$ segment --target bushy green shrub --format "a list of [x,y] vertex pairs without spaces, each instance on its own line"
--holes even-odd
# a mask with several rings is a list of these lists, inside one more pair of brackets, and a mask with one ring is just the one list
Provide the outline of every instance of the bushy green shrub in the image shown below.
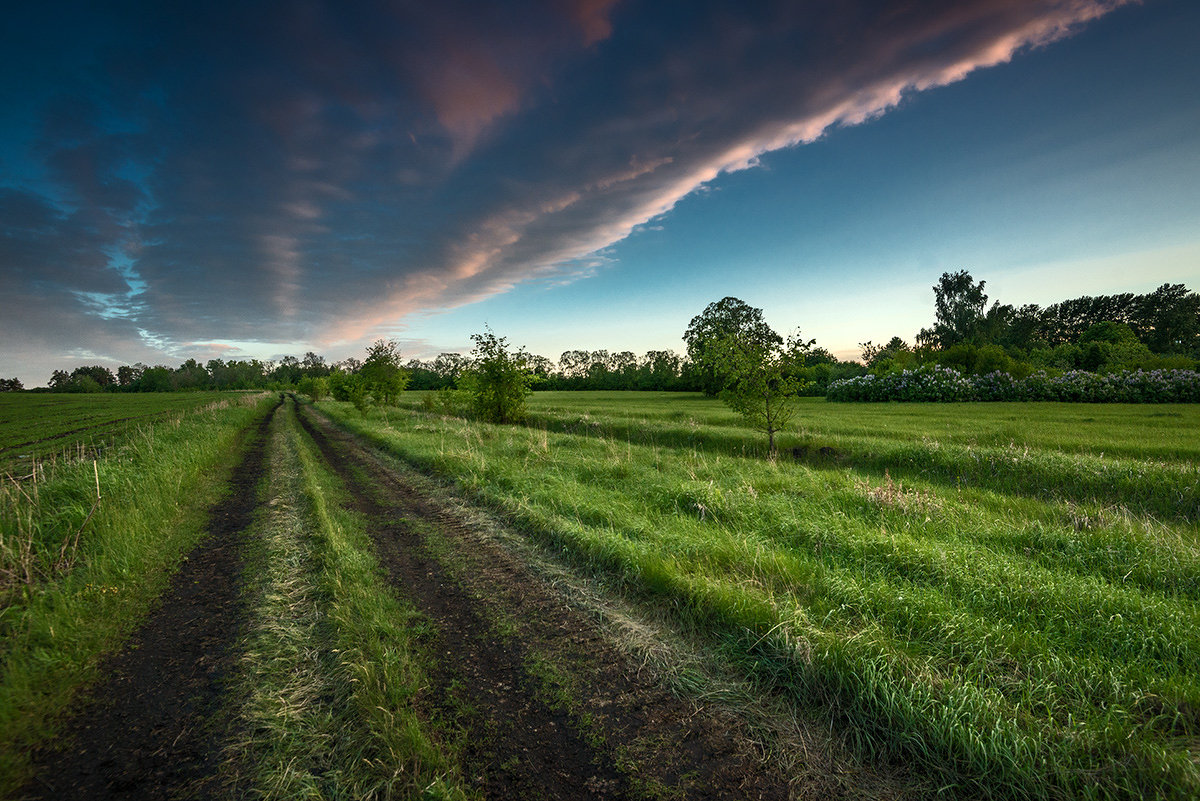
[[298,387],[299,392],[309,397],[314,403],[318,402],[328,395],[330,390],[329,383],[326,378],[307,376],[300,380]]
[[327,379],[329,387],[330,395],[334,400],[345,402],[350,401],[350,397],[352,385],[356,379],[353,375],[344,372],[340,370],[335,370],[329,374]]
[[[509,351],[506,338],[496,336],[489,328],[484,333],[472,334],[470,338],[475,344],[472,354],[472,366],[463,372],[458,381],[458,385],[468,398],[473,412],[481,419],[494,423],[518,422],[524,419],[526,399],[530,393],[531,372],[528,366],[528,354],[522,349]],[[454,402],[450,395],[444,398],[449,405]]]

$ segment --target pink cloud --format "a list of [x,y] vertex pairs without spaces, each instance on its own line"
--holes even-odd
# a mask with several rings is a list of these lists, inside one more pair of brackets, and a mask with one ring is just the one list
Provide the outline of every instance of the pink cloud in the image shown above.
[[[769,119],[695,155],[664,152],[637,155],[572,189],[554,185],[477,220],[462,241],[447,248],[441,261],[407,277],[382,303],[360,305],[353,324],[339,324],[328,335],[336,339],[351,338],[422,309],[456,307],[508,289],[522,281],[561,269],[624,239],[638,227],[672,210],[681,200],[726,173],[753,168],[765,153],[818,140],[834,126],[859,124],[895,108],[907,94],[960,81],[974,71],[1010,61],[1022,49],[1044,45],[1068,35],[1080,25],[1101,16],[1128,0],[1065,0],[1059,3],[1022,5],[998,1],[967,5],[891,41],[881,33],[881,47],[869,51],[870,57],[807,87],[796,114]],[[499,99],[474,107],[464,95],[463,108],[464,129],[512,109],[516,96],[502,93]],[[927,51],[923,44],[956,35],[968,46]]]
[[436,62],[430,64],[423,70],[425,78],[423,88],[427,99],[433,106],[438,120],[449,133],[454,143],[456,157],[460,158],[472,149],[486,128],[498,118],[517,109],[521,93],[514,77],[485,51],[468,46],[455,46],[442,53]]
[[612,25],[609,16],[619,0],[566,0],[569,12],[583,34],[585,47],[610,37],[613,31]]

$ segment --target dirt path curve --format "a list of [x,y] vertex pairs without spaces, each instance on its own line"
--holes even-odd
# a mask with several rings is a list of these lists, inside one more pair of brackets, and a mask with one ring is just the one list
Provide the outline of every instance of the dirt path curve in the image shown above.
[[256,492],[263,470],[267,430],[274,412],[266,416],[249,439],[245,456],[232,475],[229,494],[210,510],[209,531],[173,577],[158,607],[124,647],[100,668],[106,678],[88,693],[88,699],[57,742],[59,748],[35,755],[35,779],[20,797],[43,799],[150,799],[211,796],[208,785],[215,781],[222,740],[217,720],[222,706],[225,682],[236,670],[236,641],[245,612],[241,598],[242,544],[257,505]]
[[520,559],[460,519],[357,440],[306,407],[300,420],[330,466],[344,479],[358,511],[364,515],[379,558],[394,586],[431,619],[440,666],[432,677],[435,712],[465,729],[464,775],[489,799],[616,799],[633,798],[786,799],[789,795],[788,781],[760,761],[737,723],[680,701],[628,663],[589,616],[567,604],[562,596],[531,572]]

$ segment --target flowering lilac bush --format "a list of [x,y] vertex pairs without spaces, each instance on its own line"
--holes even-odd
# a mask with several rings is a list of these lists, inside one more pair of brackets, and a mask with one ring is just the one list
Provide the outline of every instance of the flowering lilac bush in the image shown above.
[[924,366],[915,370],[879,375],[868,375],[831,382],[826,397],[832,401],[860,401],[944,402],[963,401],[1026,401],[1158,403],[1200,402],[1200,372],[1192,370],[1141,370],[1099,374],[1083,371],[1070,371],[1057,375],[1038,372],[1021,380],[1001,371],[979,376],[965,376],[950,368]]
[[947,402],[973,400],[973,387],[970,380],[951,368],[923,366],[919,369],[885,373],[881,375],[867,375],[831,382],[827,392],[827,399],[841,401],[934,401]]

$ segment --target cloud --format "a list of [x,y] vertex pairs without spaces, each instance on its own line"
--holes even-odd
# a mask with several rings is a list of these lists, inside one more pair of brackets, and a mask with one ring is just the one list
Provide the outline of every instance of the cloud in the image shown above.
[[550,0],[485,5],[464,0],[340,3],[306,0],[234,7],[161,5],[146,13],[107,20],[126,47],[56,54],[82,74],[103,64],[105,79],[46,91],[45,125],[29,155],[45,179],[0,192],[0,242],[4,287],[29,303],[27,316],[66,336],[93,336],[132,358],[155,346],[172,353],[209,341],[342,344],[401,329],[404,316],[471,303],[533,279],[566,280],[594,271],[595,255],[726,173],[755,167],[760,157],[886,113],[912,93],[943,85],[1065,36],[1126,0],[941,0],[930,2],[666,2]]
[[608,38],[612,32],[612,24],[610,18],[613,9],[617,4],[617,0],[569,0],[566,4],[568,11],[579,27],[583,35],[583,41],[585,45],[590,45]]
[[[777,5],[773,17],[738,17],[727,9],[695,21],[687,31],[663,31],[661,50],[628,62],[622,49],[594,69],[619,88],[607,95],[586,81],[573,98],[560,94],[558,104],[574,110],[566,120],[558,107],[529,109],[525,121],[494,145],[489,176],[497,190],[492,205],[453,224],[447,245],[435,255],[427,272],[407,276],[387,298],[356,306],[339,333],[353,336],[422,307],[469,303],[539,275],[564,268],[625,237],[638,226],[669,212],[678,202],[725,173],[752,168],[765,153],[816,140],[835,127],[862,123],[898,105],[908,94],[961,80],[972,71],[1007,61],[1022,49],[1047,44],[1119,4],[1095,2],[1031,3],[981,2],[910,5],[899,11],[831,4],[827,15],[796,16],[791,5]],[[552,119],[556,136],[540,134]],[[643,30],[629,38],[654,38]],[[624,44],[616,31],[613,46]]]

